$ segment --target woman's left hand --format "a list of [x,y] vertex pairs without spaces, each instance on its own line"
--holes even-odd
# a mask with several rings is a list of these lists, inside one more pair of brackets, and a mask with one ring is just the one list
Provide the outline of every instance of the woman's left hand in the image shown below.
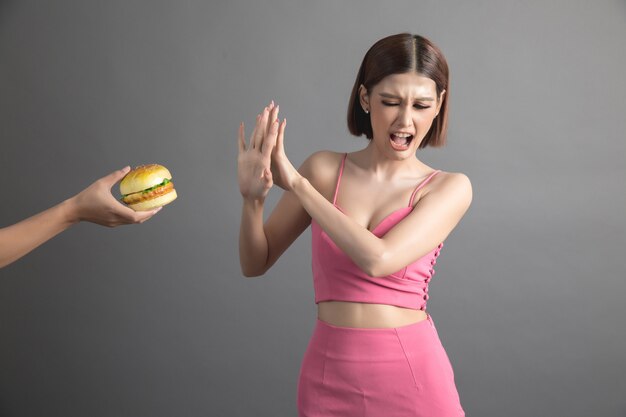
[[286,125],[286,118],[281,123],[277,117],[271,124],[268,129],[270,137],[270,141],[274,144],[271,156],[271,170],[274,183],[284,190],[289,191],[293,188],[294,183],[302,176],[289,160],[285,152],[284,145],[284,133]]

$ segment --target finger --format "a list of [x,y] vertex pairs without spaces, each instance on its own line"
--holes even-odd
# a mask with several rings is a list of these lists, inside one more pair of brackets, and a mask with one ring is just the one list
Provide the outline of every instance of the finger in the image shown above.
[[280,124],[277,135],[276,144],[276,148],[283,152],[284,152],[284,133],[286,125],[287,119],[286,121],[286,117]]
[[250,150],[254,149],[254,138],[259,128],[260,120],[260,113],[258,116],[257,114],[255,126],[250,136],[248,150]]
[[263,143],[265,140],[266,135],[267,137],[267,126],[270,122],[270,109],[271,108],[267,107],[263,110],[263,112],[261,116],[261,129],[259,129],[259,140],[257,143],[259,152],[263,147]]
[[270,126],[269,132],[265,140],[262,153],[264,158],[269,159],[271,158],[271,154],[273,149],[276,145],[277,136],[278,132],[278,120],[274,120]]
[[143,222],[147,220],[153,216],[163,208],[159,207],[154,209],[146,211],[141,211],[135,212],[133,216],[132,217],[132,222],[135,223],[139,223]]
[[263,142],[264,137],[267,127],[266,127],[268,122],[269,112],[267,107],[262,111],[260,122],[254,138],[255,144],[255,149],[260,150]]
[[163,207],[159,207],[153,210],[142,212],[138,212],[136,216],[135,217],[136,223],[143,223],[151,218],[159,212]]
[[133,223],[138,212],[135,211],[129,207],[123,204],[118,201],[114,213],[117,217],[121,219],[126,223]]
[[245,127],[243,122],[241,122],[239,127],[238,134],[238,145],[239,153],[243,153],[246,149],[245,136]]
[[267,124],[268,111],[266,106],[260,116],[259,122],[258,124],[258,128],[255,132],[254,139],[254,149],[260,150],[263,143],[263,136],[265,135],[265,131]]
[[[280,105],[276,105],[276,106],[272,108],[269,116],[269,120],[272,121],[276,120],[278,118],[279,106]],[[268,124],[267,128],[267,132],[268,134],[271,128],[271,124]]]
[[155,214],[163,207],[159,207],[151,210],[145,211],[136,211],[125,205],[116,200],[116,205],[113,207],[115,215],[126,223],[136,223],[141,220],[145,217],[149,217]]

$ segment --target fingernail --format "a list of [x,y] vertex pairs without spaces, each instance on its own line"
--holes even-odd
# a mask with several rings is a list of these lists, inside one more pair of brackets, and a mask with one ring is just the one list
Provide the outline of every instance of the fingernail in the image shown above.
[[276,111],[279,111],[279,105],[276,106]]

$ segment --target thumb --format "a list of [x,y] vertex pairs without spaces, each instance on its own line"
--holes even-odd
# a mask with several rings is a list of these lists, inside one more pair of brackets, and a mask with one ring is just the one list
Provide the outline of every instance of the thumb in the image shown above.
[[130,166],[127,166],[123,168],[115,171],[103,178],[108,186],[111,187],[116,183],[122,179],[130,170]]
[[271,184],[273,179],[273,177],[271,172],[272,171],[265,167],[264,174],[266,184]]

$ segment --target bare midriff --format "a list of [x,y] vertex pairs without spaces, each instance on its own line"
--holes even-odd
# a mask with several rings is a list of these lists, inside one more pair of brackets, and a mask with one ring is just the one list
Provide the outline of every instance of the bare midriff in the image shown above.
[[421,321],[427,318],[427,311],[406,308],[383,304],[375,304],[354,302],[334,301],[318,302],[318,319],[335,326],[359,328],[389,328],[405,326]]

